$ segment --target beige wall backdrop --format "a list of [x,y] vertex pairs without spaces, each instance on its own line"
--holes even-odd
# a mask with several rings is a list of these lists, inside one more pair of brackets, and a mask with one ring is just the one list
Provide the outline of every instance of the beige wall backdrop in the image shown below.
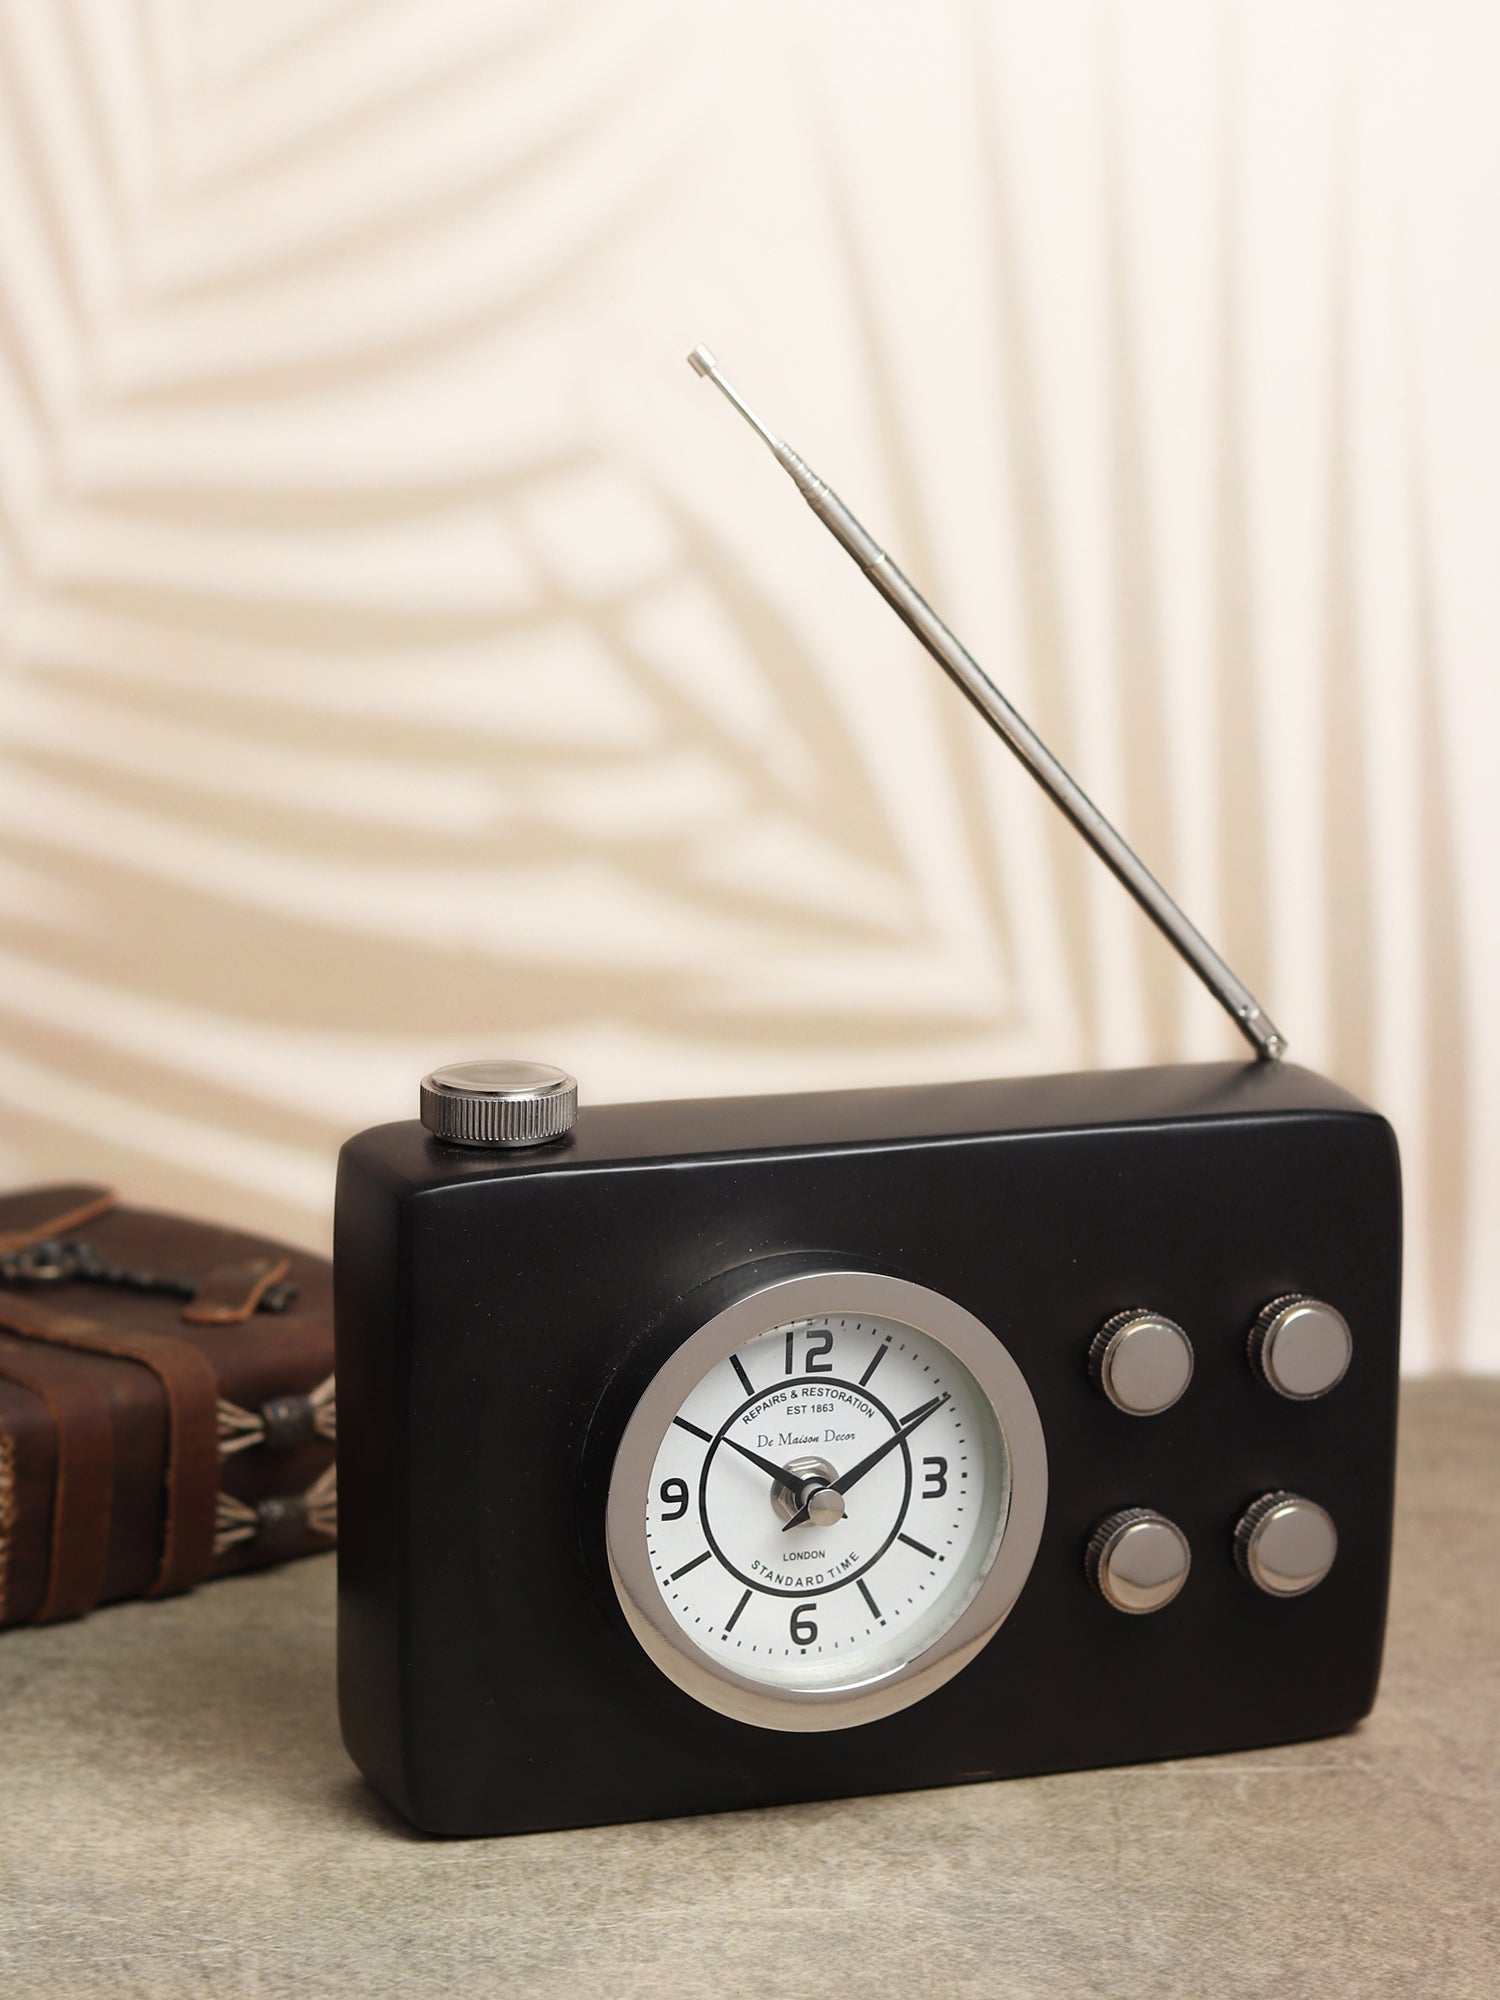
[[1397,1123],[1410,1194],[1409,1366],[1500,1366],[1496,1053],[1500,455],[1500,9],[1474,3],[975,5],[933,0],[0,0],[0,1175],[105,1174],[134,1195],[325,1243],[336,1145],[353,1128],[413,1111],[417,1076],[437,1060],[508,1051],[567,1063],[590,1099],[891,1081],[1233,1054],[1238,1044],[1208,999],[884,609],[682,355],[702,339],[867,520],[1269,1006],[1300,1058],[1351,1084]]

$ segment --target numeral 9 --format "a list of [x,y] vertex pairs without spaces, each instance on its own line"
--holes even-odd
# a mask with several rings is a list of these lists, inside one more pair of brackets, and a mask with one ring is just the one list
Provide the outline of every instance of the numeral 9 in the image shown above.
[[688,1512],[689,1500],[689,1489],[684,1479],[673,1477],[663,1481],[659,1490],[659,1495],[665,1509],[676,1510],[663,1512],[663,1521],[680,1520]]

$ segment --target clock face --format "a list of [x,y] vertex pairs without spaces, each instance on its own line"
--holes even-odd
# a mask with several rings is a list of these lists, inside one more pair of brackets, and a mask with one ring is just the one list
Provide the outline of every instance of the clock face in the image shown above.
[[[623,1446],[610,1501],[610,1550],[626,1615],[659,1665],[700,1699],[747,1719],[785,1728],[836,1727],[905,1705],[962,1665],[1009,1609],[1017,1554],[1028,1568],[1045,1496],[1045,1461],[1033,1404],[1005,1350],[981,1324],[935,1293],[871,1274],[829,1273],[769,1286],[704,1326],[653,1385]],[[997,1605],[996,1564],[1017,1526]],[[1023,1521],[1015,1523],[1019,1445]]]
[[874,1675],[929,1643],[975,1593],[1003,1529],[1009,1482],[1005,1444],[995,1413],[967,1370],[931,1337],[895,1321],[857,1314],[818,1315],[771,1329],[732,1351],[695,1386],[668,1427],[653,1465],[645,1522],[653,1572],[672,1619],[696,1645],[733,1662],[740,1674],[774,1686],[833,1686]]

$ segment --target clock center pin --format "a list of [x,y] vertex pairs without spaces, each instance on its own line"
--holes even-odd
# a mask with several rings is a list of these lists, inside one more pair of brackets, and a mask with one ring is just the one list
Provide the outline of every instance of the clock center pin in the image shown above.
[[838,1477],[837,1469],[825,1459],[818,1457],[801,1457],[787,1462],[785,1481],[778,1481],[772,1488],[772,1504],[781,1519],[787,1523],[805,1507],[809,1524],[821,1528],[829,1526],[844,1518],[845,1508],[844,1496],[836,1491],[830,1483]]

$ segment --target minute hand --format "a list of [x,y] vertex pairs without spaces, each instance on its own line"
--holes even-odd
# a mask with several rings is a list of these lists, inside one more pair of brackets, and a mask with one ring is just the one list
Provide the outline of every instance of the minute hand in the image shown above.
[[[838,1480],[828,1482],[828,1488],[843,1495],[879,1463],[933,1413],[950,1399],[947,1392],[935,1397],[909,1416],[900,1428]],[[783,1533],[808,1519],[808,1506],[806,1502],[788,1521]]]

